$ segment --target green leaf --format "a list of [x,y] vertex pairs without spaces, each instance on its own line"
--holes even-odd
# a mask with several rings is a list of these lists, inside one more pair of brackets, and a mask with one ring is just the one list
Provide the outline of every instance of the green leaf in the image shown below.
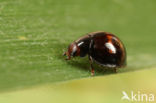
[[123,100],[121,99],[123,96],[122,92],[124,91],[128,95],[131,100],[131,92],[134,91],[132,92],[136,95],[135,99],[139,100],[138,98],[143,94],[147,95],[147,102],[149,102],[149,97],[152,97],[149,95],[152,95],[156,93],[156,84],[154,83],[156,70],[155,68],[150,68],[150,70],[146,70],[134,72],[124,73],[116,75],[102,76],[93,78],[89,78],[77,80],[73,80],[71,81],[54,84],[48,84],[40,86],[19,90],[17,91],[0,93],[0,101],[4,103],[44,103],[42,102],[51,103],[96,103],[126,103],[135,102],[133,103],[141,102],[145,103],[146,101],[146,97],[143,97],[143,101],[141,98],[140,101],[130,101],[125,99]]
[[[114,33],[122,40],[126,47],[127,51],[127,67],[123,69],[119,69],[117,74],[145,69],[151,68],[155,68],[156,55],[155,54],[156,50],[155,46],[156,44],[155,40],[156,26],[156,12],[155,0],[147,1],[149,0],[132,0],[134,1],[126,0],[97,0],[99,1],[91,0],[60,0],[1,0],[0,3],[0,91],[4,91],[17,89],[24,88],[31,86],[49,83],[53,83],[57,82],[90,77],[89,63],[87,58],[76,58],[70,61],[65,61],[62,54],[67,48],[70,43],[89,32],[92,32],[101,30]],[[96,67],[96,76],[102,76],[115,74],[110,70],[100,70]]]

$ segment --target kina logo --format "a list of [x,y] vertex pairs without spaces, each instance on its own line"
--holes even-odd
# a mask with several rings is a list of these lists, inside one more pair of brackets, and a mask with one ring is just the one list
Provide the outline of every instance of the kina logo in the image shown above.
[[135,101],[142,102],[153,102],[155,99],[155,95],[151,93],[152,94],[142,93],[140,91],[136,92],[131,91],[129,94],[127,92],[123,91],[122,92],[123,96],[122,96],[121,100],[125,100],[133,102],[133,101],[137,102]]

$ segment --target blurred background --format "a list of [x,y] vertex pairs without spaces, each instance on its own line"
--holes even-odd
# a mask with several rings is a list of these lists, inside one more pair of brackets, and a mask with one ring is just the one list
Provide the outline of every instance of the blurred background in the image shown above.
[[[79,0],[78,1],[72,0],[0,0],[0,101],[4,103],[14,103],[27,102],[28,99],[30,103],[46,101],[51,103],[52,102],[65,102],[90,103],[95,102],[99,103],[108,102],[112,103],[116,101],[116,103],[122,102],[121,99],[123,90],[132,91],[140,91],[143,93],[155,93],[156,88],[154,80],[156,71],[155,72],[156,64],[155,65],[156,57],[156,47],[155,49],[156,42],[156,28],[156,1],[154,0]],[[90,32],[94,32],[96,31],[105,31],[113,33],[121,39],[125,45],[127,52],[127,67],[119,69],[117,74],[115,74],[109,69],[104,70],[97,67],[95,71],[95,77],[91,77],[89,67],[89,63],[88,58],[75,58],[68,62],[65,61],[62,54],[67,48],[70,43],[82,36]]]

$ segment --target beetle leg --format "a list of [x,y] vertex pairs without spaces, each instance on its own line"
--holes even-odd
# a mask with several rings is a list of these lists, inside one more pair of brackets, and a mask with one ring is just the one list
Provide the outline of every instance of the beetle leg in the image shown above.
[[94,76],[95,72],[93,67],[91,63],[91,75]]
[[117,68],[114,68],[114,72],[117,73]]
[[70,57],[68,57],[64,60],[70,60]]
[[91,71],[91,75],[94,76],[95,72],[93,66],[93,61],[91,57],[89,55],[90,67]]

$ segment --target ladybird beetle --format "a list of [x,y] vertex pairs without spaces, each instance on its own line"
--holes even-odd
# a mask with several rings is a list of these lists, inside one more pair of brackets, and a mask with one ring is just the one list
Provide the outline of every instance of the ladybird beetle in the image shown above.
[[101,31],[99,32],[93,32],[89,33],[86,35],[80,38],[69,45],[68,49],[64,54],[64,56],[67,56],[66,60],[70,60],[72,56],[73,57],[79,56],[81,57],[85,57],[87,54],[90,62],[91,74],[92,75],[94,75],[93,61],[94,62],[104,67],[110,68],[114,68],[114,69],[116,73],[116,69],[122,67],[126,66],[126,50],[123,44],[120,39],[116,36],[110,33]]

